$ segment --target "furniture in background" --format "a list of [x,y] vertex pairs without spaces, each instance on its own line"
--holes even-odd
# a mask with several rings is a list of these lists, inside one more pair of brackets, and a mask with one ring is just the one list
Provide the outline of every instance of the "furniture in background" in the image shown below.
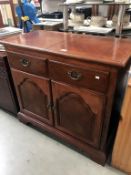
[[1,10],[0,12],[0,27],[3,27],[4,26],[2,17]]
[[[118,14],[119,10],[119,5],[115,5],[117,4],[113,5],[110,5],[108,6],[107,17],[108,20],[111,20],[114,14]],[[98,16],[99,14],[99,5],[93,5],[92,8],[92,16]]]
[[14,87],[11,75],[9,66],[7,60],[6,53],[4,52],[0,52],[0,108],[1,108],[16,115],[18,111],[18,104],[16,96],[14,91]]
[[18,112],[19,120],[25,123],[30,123],[35,126],[56,136],[65,142],[69,143],[83,152],[89,157],[99,163],[104,165],[111,147],[112,135],[116,127],[119,120],[121,104],[123,99],[124,90],[126,86],[126,81],[128,77],[128,71],[131,63],[130,54],[130,48],[131,42],[127,39],[108,38],[102,37],[96,37],[88,35],[80,35],[68,33],[45,31],[40,30],[32,32],[27,35],[19,35],[10,37],[1,41],[4,45],[6,49],[17,94],[20,106],[20,112]]
[[129,174],[131,174],[131,79],[130,77],[128,84],[124,98],[123,105],[122,104],[121,118],[117,132],[117,133],[113,150],[112,159],[112,166],[113,166],[124,171]]
[[112,20],[112,19],[114,15],[119,13],[119,5],[110,5],[108,8],[108,12],[107,16],[108,20]]
[[[117,3],[114,2],[110,3],[111,2],[107,3],[103,3],[102,1],[88,1],[84,3],[67,3],[65,2],[59,5],[63,6],[63,29],[64,31],[68,31],[68,8],[71,7],[81,6],[93,5],[93,14],[96,15],[97,15],[99,11],[99,7],[97,6],[104,5],[108,5],[112,7],[109,7],[108,15],[108,19],[110,19],[114,13],[118,11],[118,17],[115,31],[115,35],[117,36],[121,36],[123,25],[123,18],[125,13],[126,7],[130,5],[130,3],[121,2]],[[115,7],[112,6],[114,5]]]
[[62,22],[46,21],[44,22],[41,23],[43,24],[33,24],[33,30],[42,30],[55,31],[59,31],[60,28],[62,28],[63,24]]
[[[17,27],[17,21],[15,11],[13,0],[0,0],[0,5],[5,5],[9,4],[10,6],[13,19],[14,26]],[[4,12],[3,11],[3,13],[4,13]]]
[[[18,108],[18,103],[14,88],[13,81],[11,75],[10,69],[8,63],[6,53],[5,51],[0,51],[0,108],[1,108],[16,115],[18,111],[19,107]],[[4,26],[3,21],[1,14],[1,11],[0,14],[0,27],[3,27]]]

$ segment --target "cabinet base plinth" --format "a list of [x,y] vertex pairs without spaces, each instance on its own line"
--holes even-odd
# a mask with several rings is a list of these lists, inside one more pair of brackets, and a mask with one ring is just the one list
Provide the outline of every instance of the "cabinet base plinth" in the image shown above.
[[47,131],[49,133],[53,135],[51,136],[56,136],[58,138],[63,142],[64,140],[65,144],[68,143],[75,148],[76,148],[81,151],[79,152],[85,153],[83,154],[89,157],[89,158],[93,160],[99,164],[103,165],[104,166],[107,159],[106,154],[106,153],[101,151],[101,150],[96,149],[91,146],[80,141],[71,136],[60,131],[59,130],[48,125],[35,119],[20,112],[19,111],[18,116],[19,120],[25,124],[31,124],[36,127],[42,129],[43,131]]

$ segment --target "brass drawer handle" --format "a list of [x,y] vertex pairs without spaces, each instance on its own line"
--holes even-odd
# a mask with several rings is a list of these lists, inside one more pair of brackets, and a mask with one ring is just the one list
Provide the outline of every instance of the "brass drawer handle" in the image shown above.
[[80,72],[76,71],[68,71],[68,73],[67,73],[70,79],[71,79],[76,81],[81,79],[82,75]]
[[27,59],[23,58],[24,59],[20,59],[20,62],[23,67],[28,67],[29,66],[31,62]]

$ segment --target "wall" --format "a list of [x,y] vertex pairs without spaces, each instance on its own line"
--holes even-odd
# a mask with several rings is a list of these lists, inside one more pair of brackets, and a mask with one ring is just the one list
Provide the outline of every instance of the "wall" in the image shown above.
[[64,0],[43,0],[42,3],[43,12],[51,12],[61,10],[62,12],[62,9],[58,4],[62,2]]

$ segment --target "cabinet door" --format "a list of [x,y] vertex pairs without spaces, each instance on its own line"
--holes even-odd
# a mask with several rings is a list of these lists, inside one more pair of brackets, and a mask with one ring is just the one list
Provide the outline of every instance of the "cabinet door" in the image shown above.
[[59,83],[52,81],[53,96],[53,100],[55,105],[55,127],[64,132],[80,140],[88,143],[96,147],[99,147],[102,127],[102,123],[104,114],[105,99],[104,95],[98,94],[83,88],[77,88],[72,86]]
[[24,113],[29,117],[33,117],[33,118],[43,122],[45,122],[49,124],[52,124],[51,102],[50,91],[50,83],[48,79],[44,78],[43,78],[26,73],[12,69],[12,73],[15,84],[16,89],[18,98],[20,105],[20,109],[22,113]]

